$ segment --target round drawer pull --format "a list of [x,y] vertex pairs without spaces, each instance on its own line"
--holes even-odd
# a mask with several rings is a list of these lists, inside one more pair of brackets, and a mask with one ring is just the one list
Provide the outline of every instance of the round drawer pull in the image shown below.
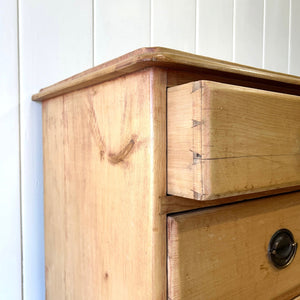
[[268,253],[270,260],[276,268],[284,268],[288,266],[292,261],[295,256],[297,248],[297,244],[294,239],[293,234],[287,229],[280,229],[273,235],[269,243]]

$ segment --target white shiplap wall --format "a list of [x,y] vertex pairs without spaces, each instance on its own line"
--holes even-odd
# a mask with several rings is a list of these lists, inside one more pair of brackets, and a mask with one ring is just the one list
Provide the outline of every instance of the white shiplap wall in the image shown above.
[[265,30],[264,35],[265,39],[264,41],[263,66],[268,69],[286,73],[288,72],[289,50],[289,25],[290,1],[286,0],[265,0],[265,24],[264,28]]
[[1,0],[0,3],[0,138],[1,142],[0,149],[0,299],[7,299],[12,300],[21,298],[21,250],[20,207],[20,198],[19,137],[19,107],[18,84],[18,30],[17,1],[5,1]]
[[289,46],[290,44],[289,51],[289,73],[295,75],[300,76],[300,1],[298,0],[293,0],[291,1],[290,12],[290,41]]
[[56,1],[21,0],[19,4],[19,43],[20,61],[19,65],[20,77],[20,131],[22,211],[23,253],[23,292],[25,300],[39,300],[44,298],[44,280],[43,217],[43,190],[41,104],[32,102],[30,96],[42,87],[63,79],[92,66],[92,45],[93,35],[92,0],[64,0]]
[[41,88],[110,59],[140,47],[149,46],[163,46],[222,59],[283,72],[300,75],[300,0],[130,0],[126,1],[116,0],[107,1],[103,0],[0,0],[0,136],[2,143],[0,149],[0,267],[0,299],[13,300],[23,299],[28,300],[40,300],[44,298],[43,197],[41,104],[31,102],[31,95]]
[[121,0],[113,0],[109,1],[105,0],[94,0],[94,56],[96,65],[116,57],[120,55],[120,53],[124,54],[135,49],[149,45],[150,37],[150,0],[131,0],[127,1]]
[[233,55],[233,42],[234,0],[198,0],[197,12],[198,14],[196,25],[198,33],[196,47],[196,52],[206,56],[210,56],[221,59],[232,61]]
[[153,0],[151,3],[151,29],[150,27],[151,37],[150,44],[153,45],[171,48],[195,53],[196,25],[196,1],[179,1],[167,0],[163,1],[159,0]]
[[234,2],[234,19],[233,50],[233,60],[240,63],[257,67],[262,67],[263,57],[263,40],[264,18],[264,1],[260,0],[239,0]]

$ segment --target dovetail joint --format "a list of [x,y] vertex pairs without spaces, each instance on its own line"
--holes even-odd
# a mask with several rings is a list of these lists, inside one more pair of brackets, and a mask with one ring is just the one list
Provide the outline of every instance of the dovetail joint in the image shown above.
[[201,125],[201,121],[195,120],[193,118],[192,123],[193,121],[193,126],[191,127],[195,127]]
[[197,152],[193,152],[193,164],[199,164],[201,161],[202,156],[198,153]]
[[201,200],[202,196],[201,194],[195,191],[193,191],[193,198],[196,200]]
[[197,82],[193,82],[192,89],[192,93],[193,93],[202,88],[202,86],[201,81],[195,81]]

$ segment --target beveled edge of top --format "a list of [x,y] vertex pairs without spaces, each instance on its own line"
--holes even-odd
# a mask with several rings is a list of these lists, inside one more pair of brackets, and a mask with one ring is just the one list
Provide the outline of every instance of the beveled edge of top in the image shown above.
[[39,93],[33,95],[31,100],[40,101],[52,98],[76,90],[103,82],[127,74],[153,66],[169,68],[179,68],[187,71],[210,70],[228,73],[270,81],[283,83],[289,85],[300,85],[300,77],[266,70],[225,61],[162,47],[148,47],[141,48],[104,63],[92,68],[45,88],[41,89]]

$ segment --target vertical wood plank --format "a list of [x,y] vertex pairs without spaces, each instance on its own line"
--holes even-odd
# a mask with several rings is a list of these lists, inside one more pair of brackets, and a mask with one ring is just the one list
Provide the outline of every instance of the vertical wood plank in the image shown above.
[[264,64],[264,68],[274,71],[288,73],[288,57],[289,35],[289,0],[266,0],[265,13],[265,37]]
[[1,141],[0,154],[0,256],[0,299],[12,299],[17,300],[21,299],[22,290],[21,283],[21,251],[20,208],[20,192],[19,169],[19,133],[18,90],[18,44],[17,21],[17,1],[4,0],[0,2],[0,79],[0,137]]
[[135,0],[124,1],[120,0],[109,1],[103,0],[95,0],[95,7],[94,11],[95,23],[95,41],[95,63],[96,65],[141,47],[150,46],[150,0],[141,1]]
[[197,54],[208,56],[231,61],[232,60],[233,46],[233,0],[198,0],[198,19],[197,24],[198,28],[197,49]]
[[234,51],[235,55],[234,60],[235,62],[252,66],[258,67],[262,68],[263,48],[263,26],[264,6],[264,2],[261,0],[235,0],[235,22]]
[[300,13],[300,1],[298,0],[291,0],[291,14],[290,19],[291,17],[290,23],[291,21],[290,51],[290,73],[294,75],[300,76],[300,17],[299,19]]
[[166,194],[166,170],[161,167],[166,165],[166,72],[158,69],[147,69],[142,71],[124,76],[104,83],[83,89],[43,102],[44,159],[45,175],[45,210],[47,286],[47,299],[91,299],[95,300],[110,299],[141,299],[166,300],[166,217],[160,214],[160,197]]
[[196,1],[167,0],[163,1],[157,0],[153,0],[152,19],[151,30],[152,38],[151,42],[152,46],[161,46],[184,51],[195,53],[195,49],[196,11]]
[[20,40],[20,96],[21,148],[22,204],[23,228],[23,261],[24,283],[24,300],[37,300],[44,299],[44,262],[43,209],[43,180],[42,147],[41,104],[31,102],[31,95],[42,87],[55,82],[92,66],[92,0],[61,1],[57,0],[51,1],[20,0],[19,8]]

